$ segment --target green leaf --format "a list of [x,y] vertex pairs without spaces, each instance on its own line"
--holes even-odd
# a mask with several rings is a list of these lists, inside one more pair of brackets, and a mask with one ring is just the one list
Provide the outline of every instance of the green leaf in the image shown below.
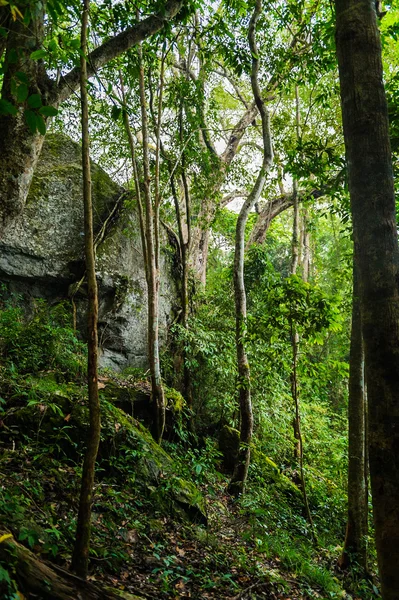
[[122,112],[122,111],[121,107],[114,105],[113,104],[111,111],[111,116],[114,121],[117,121],[119,118]]
[[32,95],[28,97],[28,106],[31,108],[38,108],[42,106],[42,102],[40,94],[32,94]]
[[27,85],[29,84],[29,80],[27,74],[21,71],[17,71],[14,76],[21,82],[27,84]]
[[7,58],[7,62],[10,64],[14,64],[17,63],[18,59],[18,55],[17,52],[15,48],[12,48],[9,53]]
[[13,104],[6,100],[0,99],[0,114],[5,115],[9,114],[14,116],[17,112],[17,108]]
[[46,105],[41,107],[38,112],[42,115],[48,117],[56,116],[58,113],[58,109],[52,106],[50,106]]
[[28,87],[25,83],[22,83],[22,84],[18,86],[16,96],[18,102],[23,102],[27,99],[28,95],[29,92]]
[[35,112],[29,109],[24,111],[24,115],[27,123],[32,133],[35,133],[38,127],[37,122],[37,117]]
[[35,60],[39,60],[45,58],[47,55],[47,51],[43,49],[38,49],[40,50],[33,51],[30,55],[30,59]]
[[36,117],[37,123],[37,127],[40,134],[45,135],[46,133],[46,126],[45,122],[43,118],[40,114],[37,114]]
[[75,38],[70,41],[70,46],[71,48],[76,50],[80,49],[80,38]]

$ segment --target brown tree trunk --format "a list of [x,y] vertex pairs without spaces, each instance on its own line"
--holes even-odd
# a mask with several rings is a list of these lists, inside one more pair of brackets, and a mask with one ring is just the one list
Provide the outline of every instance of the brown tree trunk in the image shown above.
[[98,391],[98,335],[97,331],[98,309],[97,280],[96,282],[91,185],[88,116],[87,72],[86,67],[87,39],[87,29],[90,0],[84,0],[82,18],[81,43],[81,88],[82,126],[82,154],[84,210],[85,252],[88,291],[88,311],[87,315],[88,331],[88,388],[89,428],[86,452],[83,467],[78,517],[76,538],[72,562],[72,569],[80,576],[86,579],[88,566],[91,525],[92,494],[95,474],[95,465],[100,439],[100,409]]
[[[86,600],[141,600],[140,597],[127,593],[121,590],[113,590],[87,581],[57,566],[42,561],[32,552],[20,544],[11,536],[0,544],[0,560],[9,566],[11,577],[15,579],[21,592],[27,597],[34,593],[34,598],[39,598],[43,600],[75,600],[79,599]],[[0,538],[8,534],[6,530],[0,528]]]
[[[185,204],[186,238],[184,234],[184,224],[178,195],[173,174],[171,174],[171,181],[172,195],[174,200],[177,224],[178,226],[178,236],[182,271],[181,292],[181,307],[182,309],[181,322],[186,331],[189,327],[189,312],[190,308],[189,295],[189,260],[191,241],[190,206],[190,195],[185,173],[183,176],[184,200]],[[193,402],[191,373],[187,363],[187,353],[183,347],[181,354],[183,362],[183,395],[189,407],[192,408]],[[191,414],[190,423],[190,428],[194,431],[194,425]]]
[[160,217],[156,206],[157,200],[155,197],[155,212],[154,209],[151,188],[151,178],[149,160],[148,122],[147,113],[147,104],[145,92],[144,67],[142,57],[142,49],[139,45],[139,61],[140,67],[139,78],[141,113],[143,141],[143,157],[145,216],[145,227],[147,270],[148,310],[148,343],[151,380],[151,394],[154,418],[152,434],[155,440],[160,444],[165,426],[165,399],[161,376],[159,352],[159,242],[157,237],[159,233],[159,225],[155,219]]
[[[27,124],[24,113],[24,106],[20,103],[15,115],[0,115],[0,240],[3,229],[23,208],[44,139],[40,133],[31,131]],[[40,48],[44,37],[43,24],[43,14],[41,13],[31,21],[28,29],[19,18],[15,20],[8,19],[9,31],[7,40],[4,64],[6,68],[2,83],[1,98],[13,104],[17,103],[11,91],[13,82],[19,84],[28,86],[28,94],[40,94],[45,105],[51,84],[48,78],[42,62],[30,59],[30,54],[36,49]],[[23,74],[23,80],[16,77],[16,73]]]
[[246,327],[246,294],[244,278],[245,229],[249,213],[261,195],[273,158],[269,116],[261,96],[258,82],[259,60],[255,38],[256,26],[261,10],[261,0],[256,0],[255,8],[250,21],[248,36],[252,57],[251,83],[254,96],[262,121],[263,150],[263,158],[262,165],[253,189],[243,205],[239,214],[236,227],[234,266],[234,280],[236,323],[236,341],[239,403],[240,409],[240,445],[228,491],[233,495],[237,495],[243,492],[247,477],[250,460],[250,446],[253,429],[253,419],[250,386],[250,370],[245,347]]
[[359,564],[365,573],[367,569],[368,500],[367,475],[365,391],[364,368],[364,356],[359,291],[359,284],[355,252],[353,268],[353,294],[350,357],[349,386],[348,413],[349,442],[348,453],[349,457],[348,470],[348,513],[347,528],[343,552],[340,562],[341,567],[346,567],[353,563]]
[[370,473],[377,554],[383,600],[399,600],[399,330],[399,255],[387,107],[383,83],[380,40],[377,25],[374,0],[336,0],[336,41],[341,89],[341,101],[348,170],[355,245],[358,251],[361,311],[362,315],[368,399],[368,428]]
[[[300,424],[299,399],[297,375],[297,362],[299,346],[299,336],[294,326],[291,333],[291,339],[293,358],[291,374],[291,390],[295,408],[295,415],[293,420],[294,440],[294,459],[301,461],[302,451],[302,446]],[[300,218],[300,210],[298,190],[298,182],[295,176],[293,183],[293,219],[292,238],[291,275],[296,275],[301,255],[302,254]],[[296,136],[298,143],[300,139],[300,110],[298,84],[295,87],[296,113]]]
[[[290,332],[292,351],[291,386],[291,392],[294,403],[295,413],[293,420],[294,446],[294,458],[299,466],[299,471],[300,481],[306,516],[310,526],[313,540],[316,544],[317,541],[313,521],[310,510],[307,494],[304,470],[304,459],[303,442],[301,429],[299,384],[298,373],[298,362],[300,339],[296,325],[290,317]],[[298,192],[298,181],[294,177],[293,186],[293,215],[292,248],[291,275],[296,275],[298,267],[302,267],[301,263],[303,238],[301,235],[301,219]],[[298,142],[300,139],[300,102],[298,84],[295,87],[296,111],[296,135]]]
[[302,277],[305,282],[309,281],[311,258],[310,237],[310,233],[308,227],[308,223],[309,217],[308,210],[309,209],[305,208],[302,213],[302,240],[303,238],[302,246]]
[[[297,360],[299,345],[299,336],[294,327],[291,336],[291,341],[293,356],[293,364],[291,372],[291,390],[295,408],[295,415],[293,420],[294,440],[294,459],[299,460],[302,452],[300,426],[299,400],[298,393],[297,370]],[[294,185],[293,223],[292,246],[291,275],[295,275],[297,271],[301,249],[300,248],[300,218],[298,197],[297,190],[297,183],[295,180]]]

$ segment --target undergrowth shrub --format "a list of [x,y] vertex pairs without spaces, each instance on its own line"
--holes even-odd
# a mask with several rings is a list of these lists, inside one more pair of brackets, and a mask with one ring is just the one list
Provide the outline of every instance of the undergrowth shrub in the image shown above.
[[23,307],[23,299],[15,296],[7,300],[0,300],[0,351],[3,358],[3,363],[10,372],[27,373],[37,373],[43,370],[56,370],[67,375],[72,378],[83,375],[85,371],[86,355],[85,345],[78,340],[73,330],[70,307],[64,302],[51,308],[44,300],[36,300],[31,314],[27,315]]

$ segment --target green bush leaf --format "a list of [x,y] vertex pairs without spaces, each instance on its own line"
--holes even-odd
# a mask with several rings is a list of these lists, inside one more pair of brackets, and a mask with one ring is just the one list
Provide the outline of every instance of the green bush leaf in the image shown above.
[[44,116],[48,117],[55,116],[58,114],[58,109],[52,106],[49,106],[45,105],[47,106],[43,106],[39,109],[39,113]]
[[18,86],[16,96],[18,102],[22,102],[26,101],[29,92],[28,87],[25,83],[22,83]]
[[37,117],[35,112],[31,110],[27,109],[29,110],[25,110],[24,115],[27,123],[32,133],[35,133],[38,127],[37,122]]
[[118,120],[120,116],[122,111],[121,107],[114,105],[113,104],[111,111],[111,116],[114,121],[116,121]]
[[42,102],[40,94],[32,94],[32,95],[28,97],[28,106],[31,108],[38,108],[42,106]]
[[15,78],[19,80],[19,81],[28,85],[29,83],[28,77],[25,73],[21,71],[17,71],[15,74]]
[[30,58],[33,60],[39,60],[45,58],[47,55],[47,51],[43,49],[40,49],[35,51],[30,54]]
[[17,109],[13,104],[6,100],[0,99],[0,114],[5,115],[9,114],[14,115],[17,113]]

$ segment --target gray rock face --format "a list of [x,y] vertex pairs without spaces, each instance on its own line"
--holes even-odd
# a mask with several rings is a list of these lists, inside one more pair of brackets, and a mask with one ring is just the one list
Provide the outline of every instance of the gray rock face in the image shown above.
[[[32,297],[44,297],[53,302],[67,297],[71,286],[80,280],[84,274],[83,245],[83,214],[81,152],[80,147],[67,137],[48,134],[24,211],[10,226],[0,243],[0,279],[13,291]],[[99,288],[99,336],[101,365],[118,369],[128,366],[143,367],[147,362],[147,332],[146,284],[137,212],[124,192],[100,167],[92,163],[92,185],[94,212],[94,228],[100,240],[97,250],[97,276]],[[172,278],[170,260],[165,249],[161,252],[160,337],[165,340],[168,325],[171,320],[177,294]],[[83,282],[75,296],[79,327],[84,335],[85,287]]]

